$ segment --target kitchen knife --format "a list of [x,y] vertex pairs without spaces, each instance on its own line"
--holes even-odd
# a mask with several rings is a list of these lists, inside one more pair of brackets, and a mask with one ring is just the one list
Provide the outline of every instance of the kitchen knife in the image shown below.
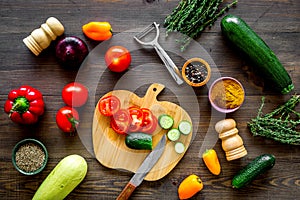
[[145,159],[134,175],[117,198],[117,200],[127,200],[133,192],[137,186],[138,187],[141,184],[143,180],[148,173],[153,167],[157,162],[161,156],[164,150],[166,142],[166,137],[164,134],[163,136],[157,145],[154,150],[153,149]]

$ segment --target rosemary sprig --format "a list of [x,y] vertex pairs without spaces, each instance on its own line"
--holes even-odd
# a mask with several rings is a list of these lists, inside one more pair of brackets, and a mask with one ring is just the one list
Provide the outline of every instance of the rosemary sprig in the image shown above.
[[238,0],[233,0],[233,2],[227,5],[222,9],[220,11],[220,7],[224,0],[181,0],[172,12],[172,13],[165,18],[164,26],[165,26],[167,30],[167,34],[173,31],[179,32],[185,35],[180,42],[181,42],[181,50],[184,51],[191,41],[200,35],[203,30],[208,26],[212,26],[217,19],[233,6],[237,4]]
[[258,111],[258,115],[247,124],[253,136],[261,136],[269,138],[279,142],[289,144],[296,145],[300,145],[300,131],[299,133],[300,125],[300,113],[294,110],[295,108],[300,101],[300,95],[293,95],[287,102],[281,105],[277,108],[271,112],[264,115],[262,113],[262,109],[264,105],[264,96],[262,99],[262,103]]

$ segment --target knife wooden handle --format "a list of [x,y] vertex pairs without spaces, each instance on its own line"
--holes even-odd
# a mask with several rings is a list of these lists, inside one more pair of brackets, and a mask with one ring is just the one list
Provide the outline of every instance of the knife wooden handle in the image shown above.
[[135,189],[137,187],[135,186],[129,182],[125,187],[118,197],[117,196],[117,200],[125,200],[129,199],[129,198]]

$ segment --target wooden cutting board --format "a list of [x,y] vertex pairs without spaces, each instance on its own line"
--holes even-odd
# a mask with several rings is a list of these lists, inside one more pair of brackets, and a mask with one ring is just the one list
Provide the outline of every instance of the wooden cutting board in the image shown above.
[[[97,160],[103,165],[109,168],[124,170],[127,170],[131,172],[136,172],[136,171],[150,151],[151,150],[136,150],[128,148],[125,144],[125,136],[115,133],[110,126],[110,118],[103,115],[98,111],[98,103],[94,113],[92,133],[94,152]],[[155,83],[150,85],[144,97],[141,98],[132,92],[125,90],[115,90],[108,93],[103,96],[114,95],[118,97],[121,102],[121,108],[127,108],[131,106],[137,106],[150,109],[157,118],[161,114],[170,114],[174,119],[174,127],[177,127],[179,122],[182,120],[188,120],[192,123],[191,119],[187,112],[177,104],[170,102],[157,100],[157,96],[165,87],[164,85]],[[158,180],[166,175],[174,168],[184,155],[186,151],[181,154],[176,153],[174,147],[174,142],[167,140],[165,149],[161,157],[144,179],[150,181]],[[156,146],[162,135],[167,133],[167,130],[163,130],[158,125],[157,128],[153,134],[153,149]],[[188,136],[181,135],[179,141],[184,143],[187,148],[190,145],[192,134],[191,132]]]

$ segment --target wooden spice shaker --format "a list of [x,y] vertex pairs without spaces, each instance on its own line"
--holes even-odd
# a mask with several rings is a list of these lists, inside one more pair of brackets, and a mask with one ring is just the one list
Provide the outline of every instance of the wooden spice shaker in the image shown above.
[[226,159],[229,161],[237,159],[247,155],[247,151],[244,146],[242,138],[238,135],[238,129],[236,128],[236,124],[235,120],[231,119],[225,119],[216,123],[215,128],[215,130],[219,133],[219,137],[222,141],[222,147],[225,152],[226,156]]
[[64,28],[60,21],[57,19],[53,17],[49,17],[46,22],[47,23],[42,24],[40,28],[33,30],[31,34],[27,37],[23,39],[23,41],[28,48],[37,56],[45,49],[49,46],[51,42],[64,33]]

